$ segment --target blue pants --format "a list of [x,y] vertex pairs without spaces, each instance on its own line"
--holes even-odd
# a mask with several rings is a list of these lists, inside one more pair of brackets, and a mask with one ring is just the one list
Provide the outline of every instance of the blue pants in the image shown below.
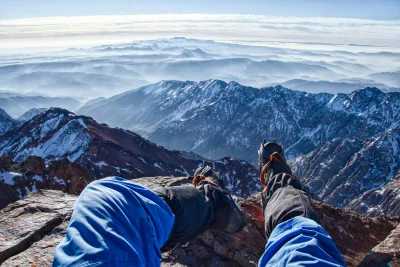
[[[109,177],[90,183],[82,193],[77,201],[65,236],[56,249],[54,257],[53,266],[160,266],[161,260],[160,249],[168,239],[174,223],[174,216],[166,203],[149,189],[118,177]],[[264,253],[259,262],[259,266],[345,266],[344,261],[329,235],[322,227],[312,220],[302,217],[295,217],[277,226],[270,236]]]

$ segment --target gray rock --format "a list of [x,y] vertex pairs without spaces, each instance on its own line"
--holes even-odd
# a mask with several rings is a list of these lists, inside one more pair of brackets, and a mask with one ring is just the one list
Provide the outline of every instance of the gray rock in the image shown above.
[[392,231],[388,237],[382,242],[380,244],[373,248],[371,252],[361,261],[359,266],[400,266],[400,224],[396,229]]
[[77,196],[66,194],[60,191],[46,190],[30,194],[28,198],[21,200],[9,205],[0,211],[0,262],[6,266],[17,266],[31,264],[36,264],[40,266],[50,265],[52,261],[54,250],[56,246],[63,236],[75,203]]

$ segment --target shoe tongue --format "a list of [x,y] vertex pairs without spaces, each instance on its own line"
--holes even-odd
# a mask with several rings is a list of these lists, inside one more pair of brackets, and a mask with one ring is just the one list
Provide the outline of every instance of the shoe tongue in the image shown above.
[[263,144],[263,155],[265,154],[269,159],[269,156],[275,152],[280,153],[282,152],[282,146],[275,142],[270,142]]
[[282,146],[275,142],[269,142],[267,143],[261,144],[259,155],[260,156],[260,160],[259,164],[261,169],[269,160],[271,155],[276,152],[279,153],[283,153],[283,151]]
[[194,174],[194,177],[200,175],[211,178],[219,187],[225,190],[226,188],[224,181],[220,178],[218,173],[213,170],[210,166],[205,166],[197,169]]
[[213,174],[214,173],[211,167],[207,165],[206,166],[200,167],[194,172],[194,176],[202,175],[207,177],[207,176],[211,177]]
[[286,173],[292,175],[290,168],[287,164],[285,159],[281,157],[282,156],[278,153],[276,152],[272,154],[274,155],[272,156],[276,158],[276,160],[273,160],[267,174],[268,177],[271,177],[277,174],[284,173]]

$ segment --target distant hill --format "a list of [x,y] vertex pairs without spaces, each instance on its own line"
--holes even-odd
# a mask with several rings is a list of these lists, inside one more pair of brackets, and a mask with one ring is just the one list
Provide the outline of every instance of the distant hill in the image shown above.
[[375,82],[371,80],[359,79],[341,79],[333,82],[327,81],[311,81],[299,79],[293,79],[280,84],[281,86],[292,89],[296,90],[303,91],[310,93],[318,93],[327,92],[335,94],[340,93],[350,93],[356,90],[368,87],[375,87],[387,92],[394,91],[400,91],[400,89],[391,87],[384,84]]
[[71,97],[52,97],[36,95],[24,94],[5,92],[0,91],[0,107],[12,116],[18,118],[24,113],[34,108],[42,108],[59,107],[64,108],[70,110],[74,110],[81,106],[81,102]]

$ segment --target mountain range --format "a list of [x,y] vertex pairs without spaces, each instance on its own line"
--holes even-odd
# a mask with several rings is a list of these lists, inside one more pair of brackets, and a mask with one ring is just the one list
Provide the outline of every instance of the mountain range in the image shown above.
[[[257,157],[256,152],[262,139],[275,140],[283,144],[294,173],[308,179],[305,183],[317,198],[335,206],[351,208],[363,214],[393,216],[399,216],[398,180],[399,172],[399,144],[400,98],[399,93],[385,93],[375,88],[367,88],[347,94],[312,94],[290,90],[280,86],[257,89],[243,86],[235,82],[227,83],[216,79],[200,82],[165,81],[109,98],[99,98],[88,103],[76,112],[86,116],[78,116],[65,110],[54,108],[46,111],[33,109],[25,117],[34,117],[26,122],[19,121],[14,124],[14,128],[0,136],[0,155],[9,156],[11,160],[22,163],[31,155],[42,157],[46,163],[66,158],[88,170],[95,179],[111,175],[117,175],[133,179],[137,177],[167,175],[177,176],[191,174],[199,165],[210,164],[219,170],[231,189],[235,190],[239,196],[247,196],[259,190],[257,171],[254,167]],[[132,131],[149,138],[145,139]],[[244,182],[238,178],[243,176]],[[103,124],[98,123],[92,117]]]
[[364,140],[336,139],[329,141],[317,149],[308,154],[290,161],[292,169],[297,175],[307,178],[306,184],[310,190],[325,202],[335,206],[348,208],[370,216],[400,216],[400,159],[399,155],[400,139],[400,125],[373,137]]
[[0,234],[0,264],[15,266],[30,264],[51,265],[55,247],[63,237],[77,197],[89,182],[109,176],[119,176],[151,188],[160,186],[191,185],[190,175],[199,167],[208,165],[217,171],[245,215],[248,226],[235,236],[210,229],[192,242],[163,255],[162,266],[202,265],[235,266],[255,265],[261,254],[266,241],[263,233],[264,221],[261,213],[259,173],[257,166],[257,151],[262,140],[274,140],[282,144],[292,171],[310,192],[322,225],[332,237],[348,265],[378,266],[398,261],[400,252],[400,53],[369,51],[354,47],[344,51],[306,50],[297,45],[292,48],[276,47],[268,43],[251,42],[243,44],[178,37],[99,46],[90,48],[31,54],[0,55]]
[[24,113],[34,108],[40,109],[41,108],[59,107],[64,108],[70,110],[75,110],[83,104],[78,100],[71,97],[52,97],[34,94],[25,94],[9,92],[4,92],[0,91],[0,107],[6,111],[9,115],[15,118],[19,117]]
[[[256,164],[257,157],[256,152],[262,139],[275,140],[283,144],[287,158],[291,160],[295,174],[309,178],[305,184],[321,199],[333,205],[341,207],[353,207],[362,213],[399,215],[397,198],[393,197],[390,203],[384,199],[367,202],[361,199],[364,193],[371,190],[380,190],[399,173],[399,159],[400,92],[385,93],[376,88],[366,88],[347,94],[329,94],[325,93],[313,94],[290,90],[281,86],[262,88],[246,87],[234,82],[226,83],[217,79],[200,82],[191,82],[165,81],[121,94],[80,108],[76,113],[92,116],[97,120],[115,126],[129,129],[148,137],[151,141],[170,149],[191,151],[206,158],[215,159],[230,155]],[[368,209],[360,208],[364,205],[369,205]],[[354,203],[355,199],[359,199],[359,203]],[[387,208],[382,207],[384,201]],[[394,182],[397,189],[398,183]]]
[[290,90],[281,86],[262,88],[260,89],[241,85],[235,82],[226,83],[217,79],[199,82],[164,81],[124,93],[89,105],[85,105],[75,112],[90,116],[97,120],[114,126],[129,129],[144,135],[154,142],[167,148],[194,152],[204,157],[213,159],[228,156],[233,156],[255,163],[256,159],[255,152],[263,138],[280,142],[285,146],[287,158],[291,159],[308,153],[325,143],[336,138],[347,138],[361,140],[383,133],[400,123],[400,93],[385,93],[373,87],[355,91],[349,94],[330,94],[326,93],[314,94]]

